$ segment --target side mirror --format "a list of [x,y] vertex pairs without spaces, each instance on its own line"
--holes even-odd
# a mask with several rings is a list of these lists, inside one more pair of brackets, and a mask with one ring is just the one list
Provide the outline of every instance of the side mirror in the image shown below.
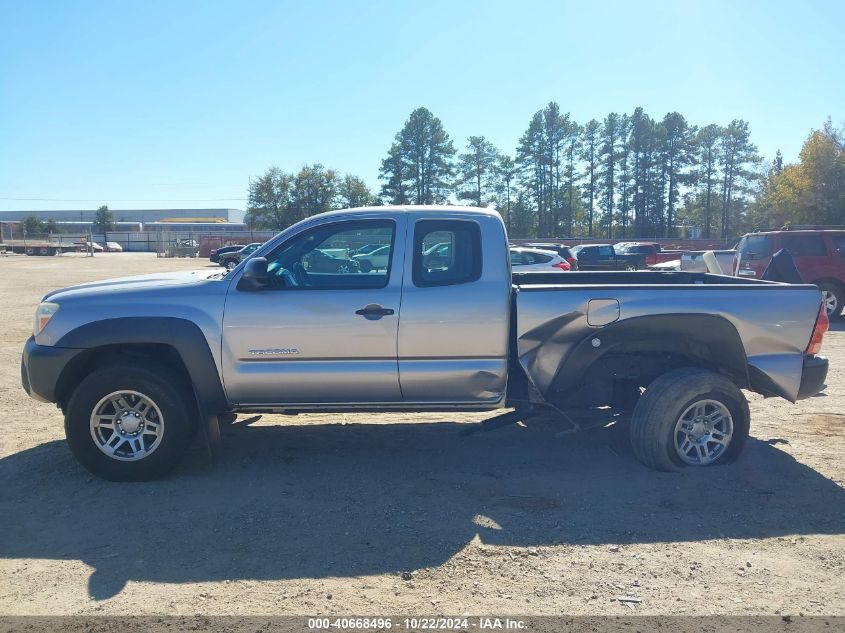
[[271,276],[268,270],[268,263],[266,258],[262,257],[252,257],[246,261],[242,277],[239,283],[239,289],[248,290],[259,290],[270,285],[271,281]]

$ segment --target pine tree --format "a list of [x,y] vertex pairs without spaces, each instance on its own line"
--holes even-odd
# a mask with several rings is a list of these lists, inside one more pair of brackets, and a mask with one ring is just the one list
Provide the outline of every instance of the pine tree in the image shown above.
[[713,191],[718,174],[718,144],[723,132],[721,127],[713,123],[702,128],[698,133],[696,139],[699,168],[697,175],[699,186],[703,190],[704,202],[703,237],[711,238]]
[[599,141],[601,126],[597,120],[592,119],[585,125],[583,133],[583,141],[582,156],[587,165],[587,182],[585,195],[588,201],[588,236],[593,237],[594,215],[594,206],[598,191],[598,167],[600,154]]
[[452,187],[454,147],[440,120],[426,108],[422,107],[413,111],[400,132],[396,136],[395,141],[382,164],[380,177],[388,182],[382,189],[382,195],[394,204],[407,204],[406,200],[414,204],[446,203]]
[[459,155],[458,170],[458,184],[459,190],[457,196],[459,200],[471,200],[473,205],[480,207],[486,206],[491,202],[496,186],[497,167],[500,159],[500,154],[494,146],[482,136],[472,136],[468,138],[467,152]]
[[733,120],[728,127],[724,129],[720,139],[719,158],[723,176],[722,185],[722,217],[721,236],[723,240],[727,240],[730,235],[731,207],[734,195],[748,193],[747,187],[748,183],[756,178],[756,174],[749,169],[759,161],[756,146],[750,142],[750,135],[747,122],[740,120]]

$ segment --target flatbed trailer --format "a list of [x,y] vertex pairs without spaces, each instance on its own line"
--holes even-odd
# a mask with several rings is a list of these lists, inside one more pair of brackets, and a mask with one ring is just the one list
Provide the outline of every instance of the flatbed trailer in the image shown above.
[[51,256],[68,252],[74,252],[80,249],[79,244],[64,244],[42,240],[8,240],[1,245],[8,252],[33,256]]

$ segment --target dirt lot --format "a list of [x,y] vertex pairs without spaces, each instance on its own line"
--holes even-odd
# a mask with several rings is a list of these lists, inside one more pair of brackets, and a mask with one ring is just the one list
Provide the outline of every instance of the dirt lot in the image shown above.
[[[456,431],[484,415],[341,415],[269,416],[226,437],[221,463],[212,468],[198,444],[171,478],[153,483],[117,484],[96,480],[76,464],[64,441],[60,411],[29,399],[19,385],[19,356],[40,297],[51,288],[113,276],[205,266],[202,260],[162,260],[146,254],[104,254],[91,259],[76,255],[48,258],[0,256],[0,285],[4,322],[0,340],[0,614],[522,614],[845,614],[845,437],[845,329],[840,321],[824,343],[833,365],[826,394],[795,405],[752,397],[752,436],[742,459],[734,465],[674,474],[652,472],[613,448],[608,429],[560,438],[544,423],[462,438]],[[620,595],[638,598],[641,602],[619,602]]]

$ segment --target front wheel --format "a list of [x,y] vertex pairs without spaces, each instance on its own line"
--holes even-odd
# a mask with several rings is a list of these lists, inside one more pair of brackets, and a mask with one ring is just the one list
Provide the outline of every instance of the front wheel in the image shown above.
[[630,264],[626,264],[625,269],[627,271],[634,271],[638,270],[637,266],[634,264],[632,264],[628,263]]
[[139,481],[156,479],[171,470],[182,458],[196,424],[196,414],[188,402],[188,392],[180,388],[181,381],[157,366],[114,364],[94,371],[81,382],[74,391],[66,409],[65,430],[68,443],[73,453],[83,466],[96,476],[113,481]]
[[227,260],[225,264],[225,267],[227,271],[231,271],[232,270],[237,266],[237,262],[234,260]]
[[740,389],[724,376],[700,368],[684,368],[669,372],[657,378],[648,386],[636,406],[631,420],[630,435],[634,453],[638,460],[655,470],[672,471],[686,467],[707,466],[732,462],[738,457],[744,447],[749,433],[750,415],[747,402]]

